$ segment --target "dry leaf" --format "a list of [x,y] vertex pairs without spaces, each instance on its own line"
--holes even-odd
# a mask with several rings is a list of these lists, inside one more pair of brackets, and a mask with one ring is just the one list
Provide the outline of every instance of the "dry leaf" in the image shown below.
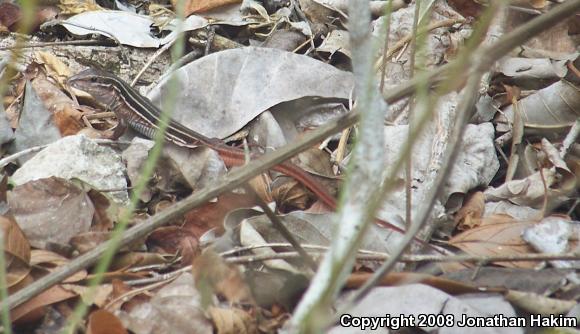
[[60,84],[61,88],[66,88],[66,81],[71,75],[69,67],[53,54],[43,51],[36,51],[35,54],[35,58],[38,63],[43,64],[49,77],[53,78]]
[[100,244],[110,239],[110,232],[86,232],[84,233],[80,233],[73,237],[69,240],[69,244],[76,250],[81,254],[83,254],[91,250]]
[[121,271],[129,268],[147,266],[168,264],[172,260],[173,256],[166,256],[159,254],[154,253],[144,252],[131,251],[120,255],[117,255],[114,260],[110,267],[113,270],[117,270]]
[[257,333],[257,328],[256,319],[243,310],[236,308],[223,308],[211,307],[207,310],[216,329],[216,334],[248,334]]
[[43,313],[43,307],[54,304],[58,302],[78,296],[76,293],[67,290],[58,285],[57,285],[50,288],[22,304],[11,310],[11,320],[18,323],[26,323],[36,317],[37,317],[39,310]]
[[179,254],[182,258],[181,263],[188,266],[198,254],[200,252],[198,239],[189,231],[177,226],[167,226],[165,227],[161,227],[152,232],[148,237],[146,243],[150,252],[162,252],[166,254]]
[[[32,250],[30,264],[34,267],[35,271],[42,272],[43,275],[60,269],[65,266],[69,264],[70,260],[56,253],[46,250],[42,250],[36,249]],[[87,272],[83,269],[65,279],[60,282],[65,283],[72,283],[80,281],[87,277]]]
[[[208,11],[217,8],[227,5],[243,2],[240,0],[188,0],[185,5],[185,15],[187,16],[194,13],[200,13]],[[177,0],[172,0],[172,4],[175,9],[177,6]]]
[[461,231],[476,227],[481,223],[481,218],[483,215],[485,207],[485,198],[482,192],[478,191],[470,195],[463,205],[461,209],[457,213],[455,217],[455,222],[457,229]]
[[6,277],[7,287],[11,287],[22,281],[30,272],[30,246],[28,240],[19,226],[12,217],[0,216],[0,232],[3,236],[3,250],[5,258],[7,275]]
[[288,209],[296,209],[303,210],[308,207],[309,200],[309,196],[304,186],[294,179],[286,176],[281,176],[276,178],[272,184],[272,197],[276,199],[277,207],[282,212],[286,212],[291,211]]
[[[113,289],[111,284],[102,284],[95,287],[91,288],[84,286],[73,284],[62,284],[61,287],[69,291],[74,292],[79,295],[84,302],[89,305],[95,305],[98,307],[103,307],[109,299]],[[90,281],[94,277],[88,276],[86,279]],[[87,298],[91,297],[92,299]]]
[[[332,66],[306,56],[268,48],[245,47],[213,53],[194,62],[187,64],[176,71],[176,89],[185,92],[176,96],[174,119],[190,129],[210,137],[224,138],[235,133],[266,110],[281,103],[311,96],[348,99],[351,94],[353,82],[351,73],[339,70]],[[156,104],[160,105],[167,93],[168,77],[164,77],[151,91],[147,96]]]
[[[465,231],[451,238],[448,243],[462,250],[471,255],[478,256],[520,255],[534,253],[534,252],[521,237],[523,231],[535,223],[530,222],[512,222],[508,223],[494,224],[482,226]],[[495,262],[496,264],[508,267],[527,268],[533,268],[537,266],[537,262],[519,262]]]
[[95,0],[60,0],[59,7],[61,10],[61,14],[77,14],[90,11],[98,11],[104,9],[98,5]]
[[268,174],[262,174],[256,177],[255,177],[248,181],[249,184],[256,193],[264,202],[269,203],[273,201],[273,195],[270,189],[270,185],[272,181]]
[[210,202],[191,210],[185,214],[185,222],[182,228],[189,230],[199,240],[200,237],[209,230],[216,227],[219,231],[223,231],[223,222],[226,215],[231,211],[238,208],[251,207],[255,205],[254,199],[249,196],[230,193],[226,193],[219,196],[217,202]]
[[50,81],[43,77],[40,76],[32,81],[32,86],[45,106],[54,116],[54,121],[60,132],[63,136],[76,134],[81,129],[85,126],[81,121],[82,114],[77,109],[72,100]]
[[126,327],[134,333],[184,333],[211,334],[213,327],[210,321],[206,318],[205,311],[200,304],[202,299],[198,290],[194,289],[194,283],[193,276],[188,273],[184,273],[152,295],[150,302],[135,305],[128,313],[120,312],[119,315]]
[[192,268],[196,285],[199,291],[203,291],[205,287],[211,287],[213,293],[221,295],[231,303],[237,304],[241,303],[248,304],[254,304],[252,295],[239,270],[233,265],[227,264],[219,255],[212,251],[208,250],[196,258]]
[[16,27],[12,26],[20,20],[21,16],[21,9],[17,5],[6,2],[0,3],[0,25],[9,29],[12,28],[11,30],[14,31]]
[[65,244],[77,233],[86,232],[90,227],[94,210],[93,206],[85,192],[66,180],[54,177],[31,181],[16,187],[8,195],[8,203],[16,219],[26,234],[31,244],[36,247],[41,248],[49,242]]
[[91,313],[88,320],[87,330],[87,334],[127,334],[128,332],[117,317],[111,313],[102,309],[100,309]]

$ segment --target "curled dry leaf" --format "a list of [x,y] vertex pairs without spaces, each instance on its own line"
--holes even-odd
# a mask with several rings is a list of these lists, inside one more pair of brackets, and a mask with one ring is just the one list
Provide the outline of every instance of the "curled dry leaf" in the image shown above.
[[308,19],[311,23],[322,25],[323,24],[333,24],[337,18],[345,20],[347,16],[333,5],[332,1],[310,0],[299,0],[300,7],[305,14]]
[[13,217],[0,216],[0,232],[3,236],[3,250],[5,258],[7,275],[6,277],[7,287],[11,287],[17,284],[27,277],[30,271],[30,245],[25,235],[16,222]]
[[482,192],[479,191],[469,195],[467,200],[464,203],[462,207],[457,213],[454,220],[456,225],[459,230],[466,230],[480,225],[481,221],[485,208],[485,197]]
[[273,201],[273,197],[271,189],[272,180],[268,174],[262,174],[248,181],[249,185],[254,191],[264,202],[269,203]]
[[276,199],[277,207],[281,212],[288,212],[288,209],[298,209],[303,210],[308,207],[309,197],[303,186],[295,180],[285,176],[281,176],[276,178],[272,184],[272,191],[271,193],[272,197]]
[[498,122],[503,126],[497,129],[502,130],[509,127],[508,123],[514,121],[515,110],[521,110],[527,135],[532,134],[551,136],[558,134],[566,133],[578,116],[577,112],[580,108],[580,93],[577,87],[573,83],[562,80],[538,91],[537,92],[518,101],[516,106],[510,105],[500,114],[498,114]]
[[[333,172],[329,157],[327,153],[317,148],[311,148],[298,155],[294,162],[303,169],[308,172],[329,190],[331,195],[336,195],[337,191],[336,177]],[[287,205],[301,209],[306,208],[310,198],[305,187],[293,180],[291,180],[287,177],[282,176],[275,179],[271,187],[274,195],[273,197],[277,199],[277,203],[287,204]],[[281,186],[277,182],[279,178],[287,180]]]
[[[509,181],[496,188],[490,186],[484,193],[487,201],[494,201],[507,200],[513,203],[538,209],[542,208],[547,197],[548,203],[548,207],[555,207],[569,199],[569,197],[576,189],[576,176],[564,169],[556,167],[545,168],[523,179]],[[544,182],[546,186],[544,189]]]
[[71,99],[61,91],[59,87],[56,86],[46,78],[41,75],[32,81],[32,86],[47,109],[54,117],[54,121],[60,132],[64,136],[76,134],[81,129],[84,127],[81,121],[82,114],[78,111]]

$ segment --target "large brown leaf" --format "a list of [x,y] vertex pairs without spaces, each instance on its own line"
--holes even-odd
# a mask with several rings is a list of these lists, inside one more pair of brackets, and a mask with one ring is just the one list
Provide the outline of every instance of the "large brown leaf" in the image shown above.
[[[457,235],[449,240],[449,244],[461,249],[470,255],[481,256],[516,255],[529,254],[534,252],[521,237],[523,230],[535,224],[531,222],[510,222],[508,223],[493,224],[482,226],[468,230]],[[534,268],[538,262],[497,262],[496,264],[508,267],[527,268]]]

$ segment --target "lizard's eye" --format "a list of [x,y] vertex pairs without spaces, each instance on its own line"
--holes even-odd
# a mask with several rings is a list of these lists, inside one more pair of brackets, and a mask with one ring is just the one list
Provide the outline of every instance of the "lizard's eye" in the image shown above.
[[90,80],[91,82],[96,83],[97,81],[97,77],[91,77]]

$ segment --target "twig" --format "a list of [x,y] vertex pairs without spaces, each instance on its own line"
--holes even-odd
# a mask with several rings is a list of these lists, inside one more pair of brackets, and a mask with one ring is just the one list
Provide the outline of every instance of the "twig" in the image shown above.
[[379,88],[383,92],[386,73],[386,67],[389,57],[385,56],[388,51],[390,31],[393,7],[393,0],[387,0],[388,2],[385,11],[385,30],[384,28],[385,37],[383,47],[383,51],[381,67],[381,74]]
[[[124,300],[128,300],[129,297],[137,295],[145,291],[147,291],[169,283],[177,278],[178,274],[173,273],[167,277],[164,277],[164,281],[156,281],[149,285],[141,288],[131,290],[115,298],[107,303],[106,305],[102,308],[106,310],[114,304],[120,301]],[[135,284],[129,284],[133,281],[126,281],[125,284],[130,285],[137,285]],[[189,266],[188,270],[191,270],[191,266]],[[180,270],[185,269],[181,268]]]
[[177,39],[178,38],[174,39],[170,42],[166,44],[161,48],[157,51],[154,54],[137,74],[133,80],[131,81],[130,86],[134,86],[143,74],[159,56],[169,49],[177,40]]
[[[506,262],[536,262],[545,261],[564,260],[573,261],[580,260],[580,253],[574,253],[554,254],[552,253],[541,253],[537,254],[520,254],[489,256],[463,255],[442,256],[434,255],[404,255],[397,260],[398,262],[411,263],[444,263],[448,262],[469,263],[483,263]],[[253,255],[249,255],[230,257],[226,258],[224,262],[235,264],[244,264],[279,259],[293,259],[301,257],[297,252],[280,252],[275,254]],[[382,253],[380,254],[359,254],[356,255],[357,260],[372,261],[385,261],[391,258],[389,254]],[[314,256],[323,255],[320,251],[310,253]]]
[[[412,199],[413,163],[412,154],[408,154],[406,159],[405,170],[405,227],[408,228],[412,225]],[[417,33],[421,6],[421,4],[424,2],[420,0],[416,0],[415,3],[411,36],[411,39],[409,44],[411,48],[409,58],[409,69],[411,78],[415,76],[416,70],[415,72],[418,42],[417,44],[418,37]],[[414,142],[415,138],[413,134],[412,128],[415,126],[417,115],[416,109],[418,105],[417,96],[411,96],[409,106],[407,142]],[[422,91],[418,86],[418,92]],[[384,59],[382,64],[385,64]]]
[[[235,254],[250,251],[254,249],[262,248],[269,247],[267,248],[282,247],[291,247],[291,244],[287,243],[267,243],[265,244],[261,244],[249,246],[241,247],[237,247],[233,249],[220,253],[220,257],[221,256],[226,258]],[[302,248],[307,249],[311,251],[325,251],[330,248],[327,246],[316,245],[310,244],[301,244]],[[356,251],[361,254],[374,255],[382,256],[383,255],[387,255],[389,254],[368,250],[360,249]]]
[[75,40],[71,41],[67,41],[45,42],[38,43],[19,45],[15,45],[3,47],[0,47],[0,51],[12,50],[19,49],[36,48],[53,46],[72,45],[91,46],[95,45],[104,46],[114,46],[118,45],[114,42],[105,41],[89,40]]
[[381,178],[384,168],[384,138],[383,119],[388,106],[380,97],[373,72],[373,60],[374,50],[370,27],[370,9],[368,1],[348,1],[350,46],[351,50],[356,99],[355,110],[361,110],[360,130],[357,137],[357,143],[353,151],[346,180],[343,186],[331,247],[324,257],[307,291],[294,311],[290,324],[291,328],[300,332],[316,333],[322,331],[328,316],[327,310],[348,277],[354,263],[354,257],[368,227],[371,223],[378,205],[377,198],[373,196],[381,186],[375,181]]
[[85,115],[84,117],[87,121],[94,120],[106,119],[116,117],[116,114],[113,112],[109,112],[105,111],[107,112],[100,112],[93,114]]

